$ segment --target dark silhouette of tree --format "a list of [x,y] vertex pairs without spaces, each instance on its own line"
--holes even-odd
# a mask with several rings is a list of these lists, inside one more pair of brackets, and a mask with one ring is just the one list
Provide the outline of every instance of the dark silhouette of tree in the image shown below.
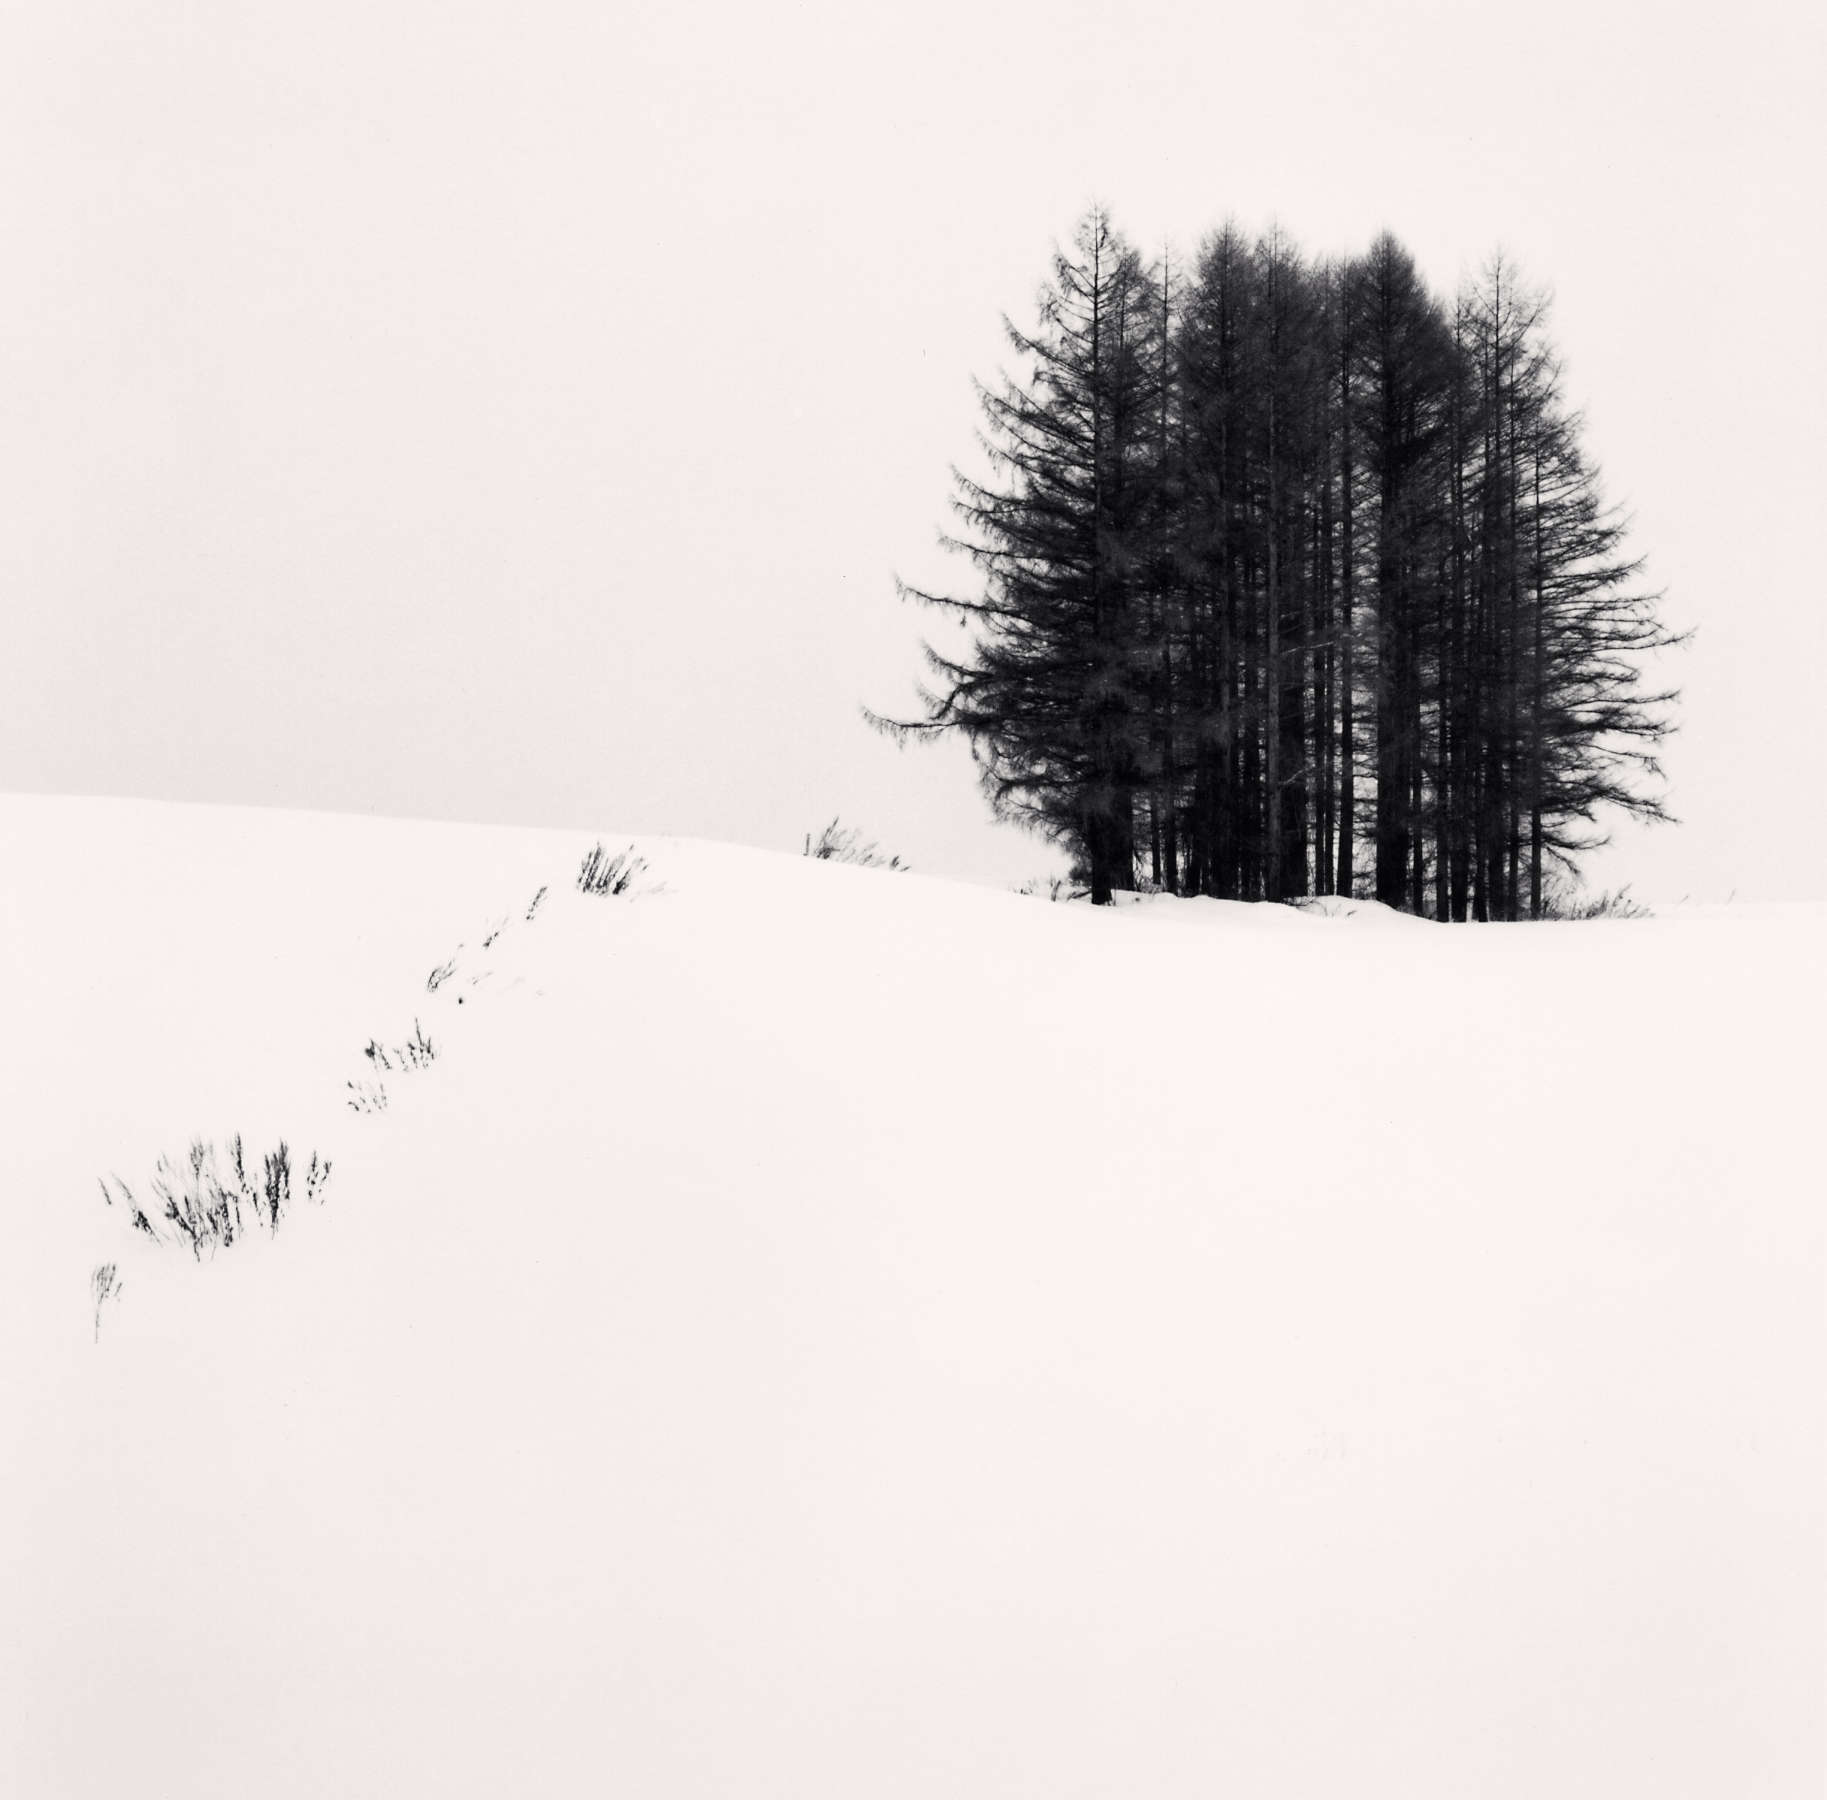
[[1374,897],[1388,904],[1422,910],[1423,826],[1427,809],[1424,716],[1430,697],[1427,678],[1439,607],[1437,586],[1447,519],[1444,497],[1453,361],[1451,331],[1437,303],[1427,294],[1411,260],[1391,236],[1384,233],[1350,274],[1348,296],[1357,361],[1350,405],[1372,501],[1368,519],[1375,747]]
[[1483,680],[1473,701],[1483,730],[1484,803],[1475,809],[1484,877],[1475,910],[1479,917],[1542,917],[1548,863],[1572,873],[1579,857],[1605,841],[1597,821],[1604,808],[1651,821],[1666,819],[1655,747],[1672,729],[1673,692],[1644,686],[1643,659],[1678,642],[1656,619],[1656,596],[1641,585],[1642,562],[1625,552],[1626,521],[1602,499],[1597,472],[1581,450],[1579,419],[1564,404],[1559,363],[1546,337],[1547,303],[1500,257],[1461,307],[1478,325],[1471,338],[1471,378],[1488,414],[1476,479],[1484,494],[1474,558],[1484,571]]
[[1236,898],[1252,884],[1259,854],[1255,799],[1259,795],[1258,684],[1260,673],[1250,589],[1254,562],[1251,441],[1261,408],[1255,325],[1259,270],[1242,235],[1229,224],[1202,246],[1181,320],[1179,356],[1184,415],[1180,542],[1186,589],[1184,715],[1191,746],[1190,792],[1186,796],[1189,892]]
[[933,682],[921,689],[923,719],[873,721],[900,737],[957,730],[967,736],[997,814],[1022,819],[1069,846],[1083,862],[1094,901],[1107,904],[1115,888],[1134,886],[1136,803],[1158,735],[1147,704],[1149,609],[1140,590],[1158,491],[1161,307],[1156,285],[1099,208],[1080,224],[1070,253],[1058,253],[1032,335],[1006,323],[1010,342],[1030,373],[979,390],[986,422],[982,440],[994,473],[987,483],[955,470],[955,510],[965,529],[944,541],[976,562],[986,578],[981,598],[953,598],[903,587],[903,593],[924,603],[955,609],[979,627],[973,652],[957,660],[925,647]]

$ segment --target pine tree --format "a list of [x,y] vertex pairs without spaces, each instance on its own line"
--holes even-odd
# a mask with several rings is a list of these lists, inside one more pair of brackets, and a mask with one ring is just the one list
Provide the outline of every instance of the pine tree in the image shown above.
[[1504,561],[1516,574],[1512,749],[1515,770],[1512,839],[1517,848],[1506,896],[1506,916],[1521,916],[1526,880],[1528,917],[1543,915],[1545,864],[1551,860],[1568,869],[1605,839],[1595,828],[1601,808],[1655,821],[1669,817],[1660,795],[1644,784],[1661,780],[1655,748],[1672,728],[1669,709],[1676,695],[1643,686],[1643,658],[1678,642],[1656,619],[1656,596],[1641,585],[1642,561],[1625,554],[1626,521],[1603,501],[1596,469],[1581,451],[1579,418],[1565,407],[1559,362],[1546,337],[1547,298],[1519,293],[1512,390],[1511,543]]
[[1422,908],[1426,675],[1439,608],[1437,587],[1446,522],[1443,500],[1453,363],[1451,332],[1405,251],[1385,232],[1349,279],[1358,367],[1355,432],[1374,499],[1371,526],[1375,756],[1375,894],[1388,905]]
[[1233,899],[1248,889],[1252,865],[1255,721],[1252,619],[1248,603],[1251,557],[1248,483],[1258,384],[1253,338],[1258,272],[1245,240],[1228,225],[1203,245],[1181,318],[1179,353],[1185,447],[1181,486],[1181,540],[1187,595],[1184,716],[1192,747],[1191,791],[1188,797],[1189,891]]
[[899,737],[960,730],[969,740],[993,808],[1068,845],[1083,864],[1096,903],[1134,884],[1136,804],[1159,737],[1148,706],[1147,611],[1141,589],[1156,506],[1161,366],[1159,294],[1139,259],[1099,208],[1087,215],[1041,296],[1038,329],[1030,335],[1004,320],[1011,346],[1031,366],[1028,378],[979,388],[993,478],[984,482],[956,470],[954,509],[966,529],[945,539],[984,572],[983,596],[960,599],[903,587],[906,597],[956,611],[977,625],[976,642],[960,659],[924,650],[935,682],[921,688],[922,720],[874,722]]

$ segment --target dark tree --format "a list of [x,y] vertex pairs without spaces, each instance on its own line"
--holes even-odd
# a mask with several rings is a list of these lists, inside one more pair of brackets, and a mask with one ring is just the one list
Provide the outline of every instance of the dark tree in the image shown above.
[[995,811],[1033,824],[1079,856],[1097,903],[1134,884],[1136,803],[1160,737],[1148,705],[1150,616],[1142,581],[1156,531],[1162,363],[1160,295],[1137,255],[1098,208],[1079,227],[1071,253],[1058,253],[1032,335],[1007,324],[1011,346],[1028,365],[1027,377],[979,389],[987,427],[981,438],[994,472],[987,482],[954,470],[961,532],[944,540],[977,563],[986,578],[981,598],[956,598],[902,588],[909,598],[955,610],[979,627],[971,653],[957,660],[925,647],[933,681],[921,689],[923,719],[875,722],[899,736],[957,730],[967,735]]
[[1262,623],[1256,579],[1263,559],[1256,491],[1261,466],[1256,452],[1265,410],[1260,327],[1260,264],[1240,232],[1228,225],[1203,245],[1183,312],[1179,345],[1185,448],[1181,485],[1182,557],[1187,589],[1185,713],[1192,744],[1191,790],[1188,798],[1189,890],[1227,899],[1257,893],[1262,859]]
[[1438,609],[1437,583],[1447,522],[1443,499],[1453,368],[1452,335],[1437,303],[1426,292],[1409,256],[1385,233],[1348,278],[1358,369],[1351,407],[1372,499],[1370,546],[1376,787],[1375,826],[1375,896],[1382,902],[1421,911],[1425,767],[1423,758],[1427,663]]

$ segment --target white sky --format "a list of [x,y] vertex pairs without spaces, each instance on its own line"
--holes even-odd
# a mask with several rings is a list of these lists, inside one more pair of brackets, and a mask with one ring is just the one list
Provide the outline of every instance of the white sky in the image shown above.
[[1701,632],[1674,664],[1688,724],[1668,756],[1681,829],[1625,832],[1594,876],[1663,899],[1826,895],[1814,679],[1827,657],[1814,544],[1824,480],[1822,22],[1804,5],[1195,5],[641,6],[243,0],[11,0],[0,13],[0,231],[8,250],[0,345],[0,789],[100,792],[681,833],[785,847],[838,811],[928,871],[1011,881],[1049,866],[1038,842],[989,825],[962,750],[902,754],[863,730],[857,705],[907,706],[925,617],[895,603],[890,575],[962,580],[931,548],[976,419],[969,381],[1000,361],[999,312],[1027,316],[1052,243],[1099,196],[1134,238],[1190,247],[1229,212],[1251,227],[1277,217],[1312,251],[1355,249],[1388,224],[1446,288],[1500,243],[1558,295],[1556,334],[1611,493],[1631,506],[1671,623]]

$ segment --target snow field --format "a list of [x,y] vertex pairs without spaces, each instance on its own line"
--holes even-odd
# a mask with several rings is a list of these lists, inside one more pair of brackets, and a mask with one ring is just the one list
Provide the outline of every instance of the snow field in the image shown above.
[[[647,892],[594,900],[571,885],[587,836],[107,802],[0,800],[8,1251],[0,1267],[0,1790],[32,1795],[1178,1795],[1797,1796],[1819,1791],[1822,1716],[1822,1239],[1810,1120],[1819,1092],[1823,908],[1727,909],[1642,922],[1439,930],[1363,907],[1343,918],[1197,902],[1091,909],[707,844],[646,840]],[[205,1264],[137,1242],[95,1189],[107,1171],[140,1188],[158,1153],[232,1131],[334,1158],[326,1200]],[[369,1037],[401,1044],[419,1022],[438,1052],[429,1068],[385,1074],[385,1112],[349,1110]],[[94,1339],[88,1272],[107,1257],[125,1282]]]

